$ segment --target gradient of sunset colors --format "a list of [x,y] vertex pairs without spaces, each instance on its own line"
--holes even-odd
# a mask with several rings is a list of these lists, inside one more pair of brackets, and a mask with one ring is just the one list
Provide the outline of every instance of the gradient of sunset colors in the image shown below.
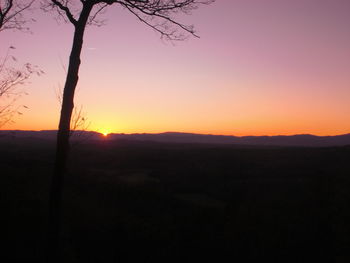
[[[299,134],[332,135],[350,133],[350,0],[217,0],[213,5],[201,7],[190,16],[179,16],[179,20],[195,25],[200,39],[193,38],[173,44],[160,40],[158,35],[117,5],[110,7],[102,17],[108,19],[104,27],[90,27],[86,31],[79,82],[75,102],[77,106],[83,105],[83,110],[91,123],[88,129],[106,133],[149,133],[170,131],[233,135],[278,135]],[[57,129],[59,114],[59,103],[55,92],[64,85],[65,73],[72,40],[72,25],[55,21],[53,13],[44,13],[38,10],[30,14],[38,21],[31,24],[33,34],[5,31],[0,33],[0,56],[11,45],[16,47],[14,54],[21,63],[30,62],[39,66],[47,73],[40,77],[34,77],[24,88],[30,94],[19,101],[29,107],[15,122],[1,128],[31,130]]]

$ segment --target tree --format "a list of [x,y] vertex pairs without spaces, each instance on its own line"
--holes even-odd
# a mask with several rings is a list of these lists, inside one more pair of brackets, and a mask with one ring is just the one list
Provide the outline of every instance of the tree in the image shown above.
[[[22,114],[20,110],[22,108],[26,108],[26,106],[15,106],[15,102],[25,93],[17,88],[24,84],[33,73],[39,74],[44,73],[36,67],[28,63],[25,64],[20,68],[8,65],[10,61],[17,62],[16,58],[11,53],[14,48],[12,45],[8,49],[4,57],[0,58],[0,127],[12,121],[14,114]],[[23,15],[25,11],[29,10],[35,0],[30,1],[10,0],[0,0],[0,32],[9,29],[25,31],[30,29],[24,25],[29,21]]]
[[11,59],[16,63],[16,59],[12,56],[10,51],[15,48],[11,46],[8,50],[4,58],[0,58],[0,127],[12,121],[13,117],[17,114],[21,114],[21,108],[27,108],[24,105],[20,106],[15,106],[17,100],[26,92],[18,89],[19,86],[24,84],[29,77],[34,72],[32,67],[28,62],[20,69],[13,67],[8,66],[9,59]]
[[62,97],[62,104],[57,137],[55,163],[54,172],[51,184],[49,207],[50,205],[49,224],[48,256],[50,262],[59,262],[59,239],[60,227],[61,205],[63,182],[69,150],[69,138],[71,121],[74,104],[74,95],[79,77],[78,75],[81,62],[80,58],[86,26],[90,24],[99,24],[102,22],[97,19],[98,14],[107,7],[114,4],[121,6],[135,16],[140,21],[159,33],[162,38],[173,41],[185,39],[188,34],[197,37],[193,26],[186,25],[175,20],[174,16],[179,13],[189,14],[201,5],[210,4],[216,0],[45,0],[43,7],[44,11],[53,10],[57,11],[59,16],[74,26],[74,31],[72,47],[69,59],[68,69]]

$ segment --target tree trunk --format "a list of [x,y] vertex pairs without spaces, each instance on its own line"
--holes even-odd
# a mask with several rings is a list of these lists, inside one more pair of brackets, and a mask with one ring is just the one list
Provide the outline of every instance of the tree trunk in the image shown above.
[[56,145],[56,154],[53,174],[49,196],[49,216],[48,235],[46,257],[48,262],[52,263],[61,262],[61,247],[62,243],[60,241],[62,209],[62,199],[64,176],[68,159],[70,144],[69,146],[70,126],[71,118],[74,105],[74,95],[78,80],[78,75],[81,61],[80,58],[83,42],[84,33],[89,15],[93,6],[85,5],[77,22],[76,21],[72,48],[69,61],[69,65],[63,93],[63,97],[58,131]]

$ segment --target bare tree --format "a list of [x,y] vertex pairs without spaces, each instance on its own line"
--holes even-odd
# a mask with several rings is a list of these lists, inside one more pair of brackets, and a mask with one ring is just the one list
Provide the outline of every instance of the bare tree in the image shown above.
[[28,94],[22,89],[20,87],[27,83],[32,74],[38,75],[39,76],[44,73],[43,71],[36,66],[29,63],[25,63],[22,67],[17,67],[17,65],[9,66],[10,62],[17,63],[17,59],[11,54],[11,50],[15,49],[12,45],[7,51],[6,55],[2,58],[0,58],[0,127],[13,121],[13,117],[16,115],[22,115],[23,109],[27,109],[28,107],[24,105],[18,105],[17,101],[24,95]]
[[[43,73],[41,70],[29,63],[25,63],[21,68],[9,65],[10,62],[17,62],[16,58],[12,55],[13,46],[8,48],[8,49],[4,57],[0,58],[0,127],[12,121],[15,114],[21,115],[24,108],[28,108],[24,105],[16,105],[16,101],[23,95],[26,93],[18,87],[23,85],[34,72],[39,75]],[[30,29],[24,25],[30,20],[23,16],[24,12],[29,10],[35,0],[28,1],[12,0],[0,0],[0,32],[7,29],[26,31]]]
[[50,198],[49,232],[48,249],[49,262],[59,262],[59,243],[61,204],[63,181],[69,150],[69,139],[72,114],[74,106],[74,95],[78,80],[79,69],[81,62],[80,58],[86,26],[90,24],[101,24],[101,21],[97,19],[97,15],[107,7],[114,4],[122,7],[127,11],[134,15],[138,20],[159,33],[161,37],[167,40],[183,40],[189,35],[197,36],[193,26],[183,24],[175,19],[176,13],[189,14],[200,6],[212,3],[215,0],[45,0],[43,4],[43,10],[53,10],[57,11],[58,16],[74,26],[74,31],[73,42],[69,60],[69,64],[64,88],[60,118],[57,137],[55,167],[51,185]]
[[15,48],[11,46],[8,50],[4,58],[0,58],[0,127],[12,121],[13,117],[17,114],[21,115],[22,114],[21,110],[27,106],[21,105],[16,106],[16,102],[22,95],[26,94],[23,90],[19,89],[19,86],[23,85],[33,72],[32,66],[28,63],[21,68],[20,69],[8,66],[9,60],[16,62],[16,58],[11,55],[11,50]]
[[2,31],[8,29],[13,29],[18,30],[27,31],[30,29],[24,25],[30,20],[24,16],[24,12],[29,10],[32,5],[35,1],[36,0],[0,0],[0,31]]

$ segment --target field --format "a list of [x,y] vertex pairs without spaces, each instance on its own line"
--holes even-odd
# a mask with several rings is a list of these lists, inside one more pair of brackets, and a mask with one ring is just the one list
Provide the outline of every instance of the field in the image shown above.
[[[122,141],[97,141],[72,146],[69,172],[65,177],[62,247],[64,262],[255,262],[265,259],[271,262],[349,262],[348,252],[350,239],[349,223],[350,183],[350,147],[298,148],[231,146],[196,144],[180,144]],[[48,191],[52,172],[54,149],[52,141],[4,140],[0,141],[1,234],[4,243],[0,262],[43,262],[47,224]]]

